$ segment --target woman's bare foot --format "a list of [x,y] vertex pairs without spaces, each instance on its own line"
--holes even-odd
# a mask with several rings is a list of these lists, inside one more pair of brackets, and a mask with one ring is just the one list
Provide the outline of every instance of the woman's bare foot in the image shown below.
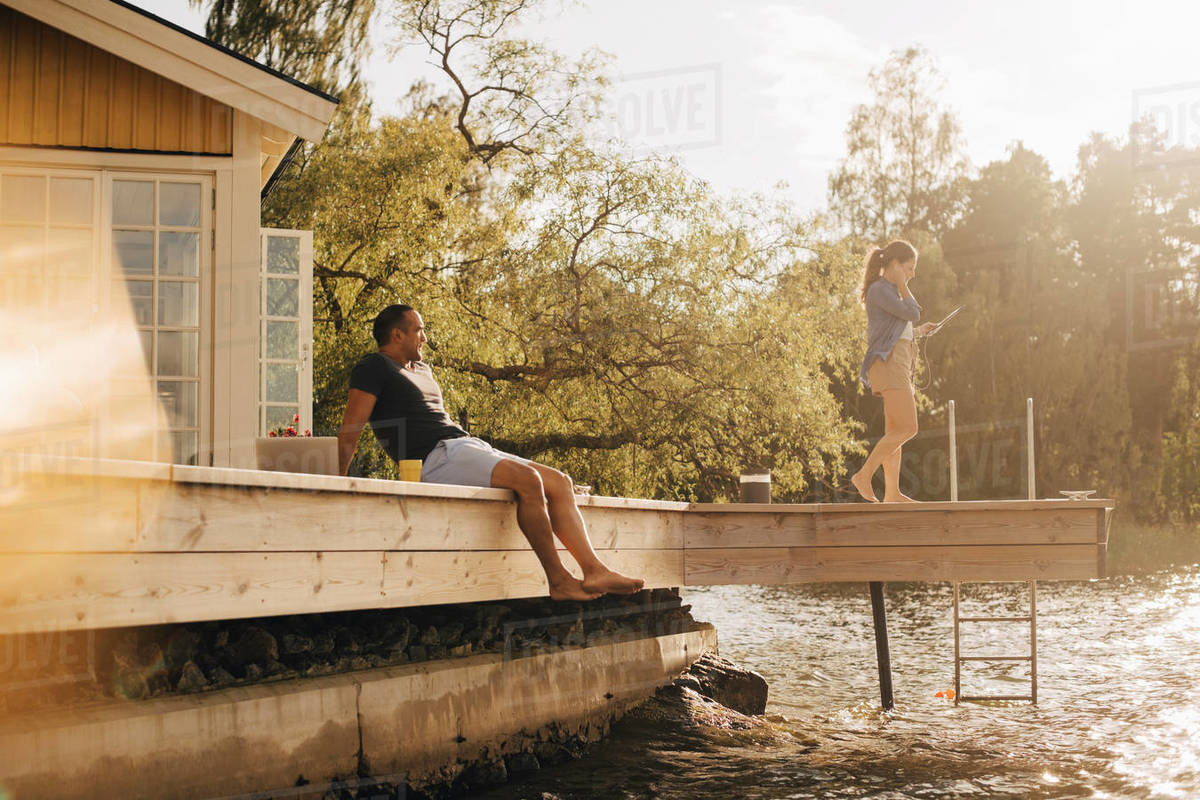
[[863,498],[869,502],[879,502],[873,490],[869,476],[865,476],[861,470],[853,475],[850,479],[851,483]]
[[632,594],[642,590],[645,580],[627,577],[603,566],[590,574],[586,574],[581,584],[584,590],[604,593],[621,594]]
[[919,502],[899,491],[895,496],[890,496],[886,494],[885,495],[883,502],[901,502],[912,503]]
[[602,592],[597,592],[584,587],[583,582],[568,573],[565,577],[549,581],[549,595],[551,599],[558,601],[588,601],[596,599],[601,596]]

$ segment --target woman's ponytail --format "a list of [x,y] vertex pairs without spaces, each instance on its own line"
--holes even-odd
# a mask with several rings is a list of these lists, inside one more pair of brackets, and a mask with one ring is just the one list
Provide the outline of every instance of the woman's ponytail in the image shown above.
[[893,240],[885,247],[872,249],[864,258],[864,267],[862,283],[860,289],[860,301],[865,305],[867,292],[870,286],[881,278],[883,270],[894,260],[904,263],[915,260],[917,256],[917,251],[910,243],[904,240]]

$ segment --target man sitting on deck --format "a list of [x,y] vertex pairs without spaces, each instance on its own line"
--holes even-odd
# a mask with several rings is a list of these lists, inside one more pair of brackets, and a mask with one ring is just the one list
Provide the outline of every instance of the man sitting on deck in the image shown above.
[[[394,460],[421,459],[421,481],[513,489],[517,497],[517,523],[537,555],[547,575],[550,597],[559,600],[592,600],[606,593],[630,594],[639,591],[645,582],[612,571],[600,561],[590,542],[583,519],[576,504],[573,483],[567,475],[548,466],[495,449],[455,424],[444,408],[443,397],[429,365],[421,360],[421,349],[426,340],[422,316],[408,305],[389,305],[374,319],[373,335],[380,349],[361,358],[351,373],[347,405],[338,438],[340,475],[346,474],[364,424],[369,421],[382,446]],[[583,570],[583,580],[576,579],[563,565],[553,542],[556,534]]]

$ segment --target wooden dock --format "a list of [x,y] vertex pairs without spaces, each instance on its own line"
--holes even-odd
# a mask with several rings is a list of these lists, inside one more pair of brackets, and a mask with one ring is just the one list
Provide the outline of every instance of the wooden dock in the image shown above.
[[[506,599],[545,595],[544,575],[516,524],[512,494],[506,490],[137,462],[46,458],[7,471],[0,513],[0,634],[109,627]],[[646,578],[648,588],[721,584],[778,584],[851,581],[1080,580],[1104,577],[1108,527],[1114,505],[1111,500],[1056,500],[896,504],[716,505],[587,496],[579,501],[597,551],[614,568]]]

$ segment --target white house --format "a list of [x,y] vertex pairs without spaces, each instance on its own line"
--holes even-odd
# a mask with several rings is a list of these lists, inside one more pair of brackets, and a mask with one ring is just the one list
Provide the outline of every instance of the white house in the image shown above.
[[[129,308],[144,353],[147,375],[170,431],[153,458],[183,464],[254,467],[254,438],[298,412],[303,427],[311,427],[311,233],[260,230],[260,200],[295,145],[320,140],[337,106],[333,98],[126,3],[113,0],[0,0],[0,302],[22,296],[20,289],[35,288],[70,329],[77,316],[95,322],[119,307]],[[112,381],[110,404],[121,404],[121,387]],[[101,446],[99,454],[121,457]]]

